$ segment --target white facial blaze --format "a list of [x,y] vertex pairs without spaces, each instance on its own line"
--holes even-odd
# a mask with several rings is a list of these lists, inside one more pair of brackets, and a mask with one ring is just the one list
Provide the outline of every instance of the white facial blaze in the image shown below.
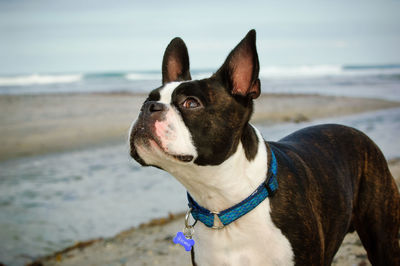
[[165,116],[165,120],[155,122],[155,132],[159,140],[164,151],[170,154],[175,155],[191,155],[195,157],[197,156],[197,152],[193,144],[191,135],[189,131],[185,125],[180,115],[177,110],[173,106],[169,105],[167,112]]
[[[173,82],[165,85],[160,91],[160,98],[159,102],[165,104],[167,108],[165,115],[165,119],[161,120],[157,120],[154,124],[155,130],[155,136],[159,141],[162,150],[169,155],[190,155],[196,158],[197,156],[197,151],[193,144],[192,137],[188,129],[184,123],[178,110],[171,104],[172,94],[174,91],[182,82]],[[165,154],[157,152],[154,153],[150,152],[143,152],[143,149],[138,149],[140,154],[147,163],[155,163],[160,166],[168,161],[163,160],[160,156],[165,158]],[[157,145],[152,145],[154,150]]]
[[160,98],[159,102],[169,105],[171,105],[172,94],[174,91],[182,82],[170,82],[172,83],[167,83],[160,91]]

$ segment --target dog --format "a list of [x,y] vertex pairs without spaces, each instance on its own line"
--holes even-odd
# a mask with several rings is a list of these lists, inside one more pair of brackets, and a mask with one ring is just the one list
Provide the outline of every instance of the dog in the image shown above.
[[346,234],[356,230],[368,254],[368,258],[373,265],[400,265],[399,231],[400,219],[400,199],[399,192],[383,154],[370,138],[358,130],[341,125],[327,124],[304,128],[276,142],[265,142],[259,131],[249,123],[253,110],[253,102],[260,94],[259,66],[255,30],[251,30],[239,44],[232,50],[222,65],[211,77],[199,80],[191,80],[188,51],[182,39],[176,38],[171,41],[165,51],[162,64],[162,85],[149,94],[129,132],[130,154],[141,165],[158,167],[170,173],[187,189],[190,211],[197,222],[193,236],[192,263],[198,265],[330,265]]

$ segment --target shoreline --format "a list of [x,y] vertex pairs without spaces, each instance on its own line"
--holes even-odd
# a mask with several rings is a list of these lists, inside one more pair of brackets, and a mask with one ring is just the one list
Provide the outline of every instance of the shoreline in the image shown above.
[[[43,265],[43,266],[99,265],[108,265],[112,264],[129,265],[191,265],[190,253],[185,251],[178,245],[173,244],[172,239],[175,233],[182,229],[184,222],[184,213],[171,214],[167,217],[154,219],[135,227],[125,230],[110,238],[101,238],[78,242],[74,245],[40,258],[26,265],[35,266]],[[370,265],[365,251],[356,232],[347,234],[340,248],[334,258],[332,265],[338,266],[343,265]],[[400,186],[400,157],[389,161],[390,170],[395,178],[398,186]]]
[[[122,143],[127,141],[129,127],[136,118],[147,94],[115,93],[88,93],[86,94],[55,94],[33,95],[0,95],[0,147],[0,161],[5,161],[10,159],[82,149],[115,143]],[[301,122],[326,117],[335,117],[387,108],[400,107],[400,102],[366,98],[354,98],[338,96],[326,96],[314,94],[262,94],[255,102],[255,110],[251,122],[257,124],[273,124],[285,122]]]

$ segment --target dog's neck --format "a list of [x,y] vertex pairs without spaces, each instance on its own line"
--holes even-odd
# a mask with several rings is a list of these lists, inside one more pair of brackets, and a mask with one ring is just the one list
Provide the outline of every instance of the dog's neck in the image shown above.
[[228,208],[236,204],[251,195],[260,184],[265,181],[268,168],[267,159],[267,151],[266,146],[262,137],[258,130],[254,128],[258,141],[258,147],[257,154],[253,160],[249,161],[246,157],[245,152],[241,143],[239,143],[236,152],[220,165],[216,166],[208,166],[186,165],[172,166],[166,170],[176,177],[185,187],[198,204],[210,210],[218,212]]

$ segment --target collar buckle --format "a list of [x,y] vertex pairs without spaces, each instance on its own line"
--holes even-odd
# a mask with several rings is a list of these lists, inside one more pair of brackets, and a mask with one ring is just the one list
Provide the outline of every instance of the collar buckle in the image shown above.
[[215,211],[210,211],[214,216],[214,223],[212,227],[210,228],[213,229],[220,230],[224,228],[225,226],[220,219],[218,215],[220,213]]

